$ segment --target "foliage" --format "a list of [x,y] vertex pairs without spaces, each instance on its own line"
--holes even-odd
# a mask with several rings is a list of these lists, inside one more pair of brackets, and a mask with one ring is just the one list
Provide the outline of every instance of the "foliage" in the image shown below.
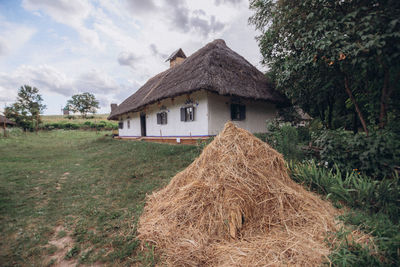
[[369,244],[362,245],[348,239],[348,228],[332,234],[336,241],[332,246],[333,251],[329,256],[329,262],[335,266],[398,266],[400,262],[400,254],[398,254],[398,249],[400,242],[400,207],[399,203],[400,199],[400,180],[397,174],[394,178],[386,178],[380,181],[372,179],[355,171],[351,172],[342,172],[336,164],[333,170],[324,166],[319,166],[314,161],[298,163],[289,163],[292,178],[305,186],[310,190],[318,193],[333,201],[335,205],[340,206],[345,205],[352,208],[338,218],[348,225],[352,225],[374,237],[374,244],[377,246],[377,250]]
[[88,112],[89,113],[96,113],[96,109],[100,108],[99,107],[99,102],[98,102],[93,94],[86,92],[85,93],[73,95],[71,99],[67,102],[68,109],[73,111],[76,112],[80,112],[82,116],[82,117],[86,117]]
[[375,250],[371,250],[366,244],[362,244],[358,243],[348,236],[352,236],[350,231],[343,228],[341,230],[333,234],[331,238],[333,238],[337,241],[334,244],[330,243],[332,252],[328,257],[330,266],[344,266],[342,267],[351,266],[386,266],[386,261],[381,259]]
[[381,259],[386,266],[390,265],[393,266],[399,266],[400,262],[400,254],[398,254],[398,250],[400,242],[400,224],[396,224],[391,221],[388,216],[379,212],[375,214],[369,214],[365,212],[352,210],[339,217],[342,221],[348,225],[354,225],[359,229],[374,236],[374,242],[377,246],[380,252]]
[[5,108],[5,114],[7,118],[16,121],[17,125],[25,129],[32,129],[36,127],[40,122],[40,115],[46,107],[42,102],[43,102],[42,96],[39,94],[39,90],[35,87],[32,87],[28,85],[24,85],[19,89],[18,94],[17,101],[10,106]]
[[265,141],[273,147],[278,151],[283,154],[286,160],[298,160],[304,158],[304,154],[301,149],[301,144],[308,141],[309,135],[307,135],[307,130],[304,129],[304,127],[299,127],[297,128],[287,123],[281,124],[276,121],[270,121],[267,126],[268,134],[267,132]]
[[40,128],[44,130],[64,129],[69,130],[74,130],[78,129],[87,130],[93,129],[94,130],[109,130],[118,129],[118,124],[114,122],[104,121],[90,122],[92,121],[78,122],[71,122],[61,121],[59,122],[51,122],[45,123],[42,125],[40,125]]
[[270,75],[275,81],[278,89],[282,91],[295,103],[299,104],[303,110],[315,117],[319,117],[327,128],[346,127],[356,131],[361,123],[366,132],[369,128],[382,127],[399,119],[400,109],[398,102],[400,95],[400,21],[398,17],[400,10],[400,2],[396,0],[372,1],[355,0],[351,1],[342,1],[310,0],[298,1],[250,0],[250,7],[255,13],[249,20],[261,33],[257,40],[263,57],[263,63],[270,67]]
[[302,184],[311,190],[327,196],[327,198],[339,204],[343,204],[354,208],[361,209],[367,212],[372,213],[380,212],[387,215],[394,222],[398,223],[400,218],[400,180],[398,175],[392,178],[386,178],[380,181],[371,178],[355,171],[349,172],[344,172],[336,165],[331,169],[317,165],[314,161],[303,163],[292,163],[289,165],[293,179]]
[[355,169],[368,175],[379,178],[392,175],[394,171],[395,166],[399,167],[400,157],[400,136],[390,131],[385,131],[373,132],[367,137],[362,132],[355,135],[347,131],[339,130],[333,131],[323,131],[317,139],[315,143],[323,149],[320,152],[321,160],[328,162],[330,166],[337,165],[340,169],[350,171]]

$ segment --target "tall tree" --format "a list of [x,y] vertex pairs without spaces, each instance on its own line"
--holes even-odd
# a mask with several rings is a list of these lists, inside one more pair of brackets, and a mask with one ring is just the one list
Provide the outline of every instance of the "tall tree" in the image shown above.
[[68,99],[67,105],[69,109],[75,112],[80,112],[82,116],[82,117],[86,117],[88,112],[89,113],[96,113],[96,112],[99,107],[99,102],[98,102],[93,94],[86,92],[85,93],[73,95],[69,101]]
[[400,1],[394,0],[305,0],[301,1],[281,0],[250,0],[250,7],[255,13],[249,20],[261,33],[258,40],[264,63],[270,67],[278,88],[284,92],[307,111],[311,110],[315,113],[320,113],[328,122],[334,109],[340,109],[337,114],[344,113],[348,116],[355,112],[364,129],[368,134],[368,126],[384,128],[389,119],[399,118],[398,96],[400,98],[400,18]]
[[46,107],[43,103],[43,98],[39,93],[39,89],[32,87],[28,85],[23,85],[25,86],[21,86],[18,92],[17,101],[10,106],[5,108],[5,113],[7,117],[15,120],[17,124],[25,129],[25,130],[29,128],[32,129],[36,128],[37,129],[40,122],[40,115]]

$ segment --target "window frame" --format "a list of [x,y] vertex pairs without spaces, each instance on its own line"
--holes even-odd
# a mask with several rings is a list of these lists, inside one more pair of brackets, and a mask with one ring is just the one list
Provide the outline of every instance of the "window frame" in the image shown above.
[[231,116],[231,120],[234,121],[242,121],[246,119],[246,105],[237,103],[231,103],[230,108]]
[[157,118],[157,125],[164,125],[168,124],[168,115],[166,111],[161,111],[163,112],[159,112],[156,114]]
[[192,105],[188,105],[190,106],[181,107],[180,111],[181,115],[181,121],[186,122],[195,121],[195,107]]
[[119,121],[118,125],[118,129],[122,129],[121,130],[123,129],[123,125],[124,125],[123,121]]

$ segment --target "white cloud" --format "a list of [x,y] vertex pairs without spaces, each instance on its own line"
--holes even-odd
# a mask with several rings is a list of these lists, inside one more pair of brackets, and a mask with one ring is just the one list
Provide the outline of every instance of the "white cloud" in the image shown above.
[[31,27],[19,24],[9,22],[0,17],[0,57],[12,55],[14,53],[18,52],[23,46],[25,44],[29,41],[36,32],[36,29]]
[[16,96],[16,92],[20,86],[27,84],[36,87],[40,90],[50,92],[55,92],[62,95],[67,96],[71,95],[74,91],[71,81],[64,73],[62,73],[53,67],[48,65],[32,66],[22,65],[12,73],[0,73],[0,87],[3,91],[8,92],[12,95]]
[[105,94],[115,94],[119,92],[120,86],[115,80],[106,73],[97,69],[93,69],[88,72],[82,74],[78,76],[74,83],[79,92],[83,93],[84,92],[96,93]]
[[84,42],[89,44],[99,49],[104,49],[103,45],[100,41],[98,34],[92,29],[88,28],[85,24],[85,20],[87,20],[91,12],[94,8],[89,1],[85,0],[23,0],[22,5],[25,9],[30,11],[34,13],[39,11],[44,13],[49,16],[55,21],[69,26],[75,29],[79,34]]
[[[223,38],[229,46],[259,68],[260,52],[254,39],[256,32],[248,25],[247,20],[251,13],[248,9],[248,2],[241,0],[204,0],[200,1],[176,0],[22,0],[22,5],[16,7],[36,15],[31,24],[28,16],[26,25],[12,23],[5,21],[0,10],[0,57],[7,55],[7,60],[0,63],[0,101],[14,99],[18,88],[25,83],[38,87],[42,93],[52,97],[58,95],[57,101],[68,98],[74,93],[88,91],[96,94],[104,107],[112,101],[119,103],[133,93],[151,77],[168,68],[169,64],[165,61],[166,57],[178,48],[182,48],[187,56],[214,39]],[[31,37],[36,33],[41,34],[41,39]],[[60,24],[66,25],[72,29],[73,33]],[[75,39],[75,31],[79,37]]]

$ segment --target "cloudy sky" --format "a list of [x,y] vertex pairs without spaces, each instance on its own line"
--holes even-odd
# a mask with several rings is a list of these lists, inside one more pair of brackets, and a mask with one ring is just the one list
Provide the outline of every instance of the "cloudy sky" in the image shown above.
[[19,86],[26,84],[39,88],[47,108],[44,114],[60,114],[60,109],[73,94],[85,92],[92,92],[100,102],[101,106],[99,113],[108,113],[110,102],[119,103],[133,93],[151,77],[169,67],[169,63],[164,60],[175,50],[181,47],[188,56],[212,40],[220,38],[224,39],[228,46],[243,56],[261,70],[260,53],[254,38],[257,34],[247,21],[251,13],[248,8],[248,0],[84,0],[0,0],[0,106],[14,102]]

